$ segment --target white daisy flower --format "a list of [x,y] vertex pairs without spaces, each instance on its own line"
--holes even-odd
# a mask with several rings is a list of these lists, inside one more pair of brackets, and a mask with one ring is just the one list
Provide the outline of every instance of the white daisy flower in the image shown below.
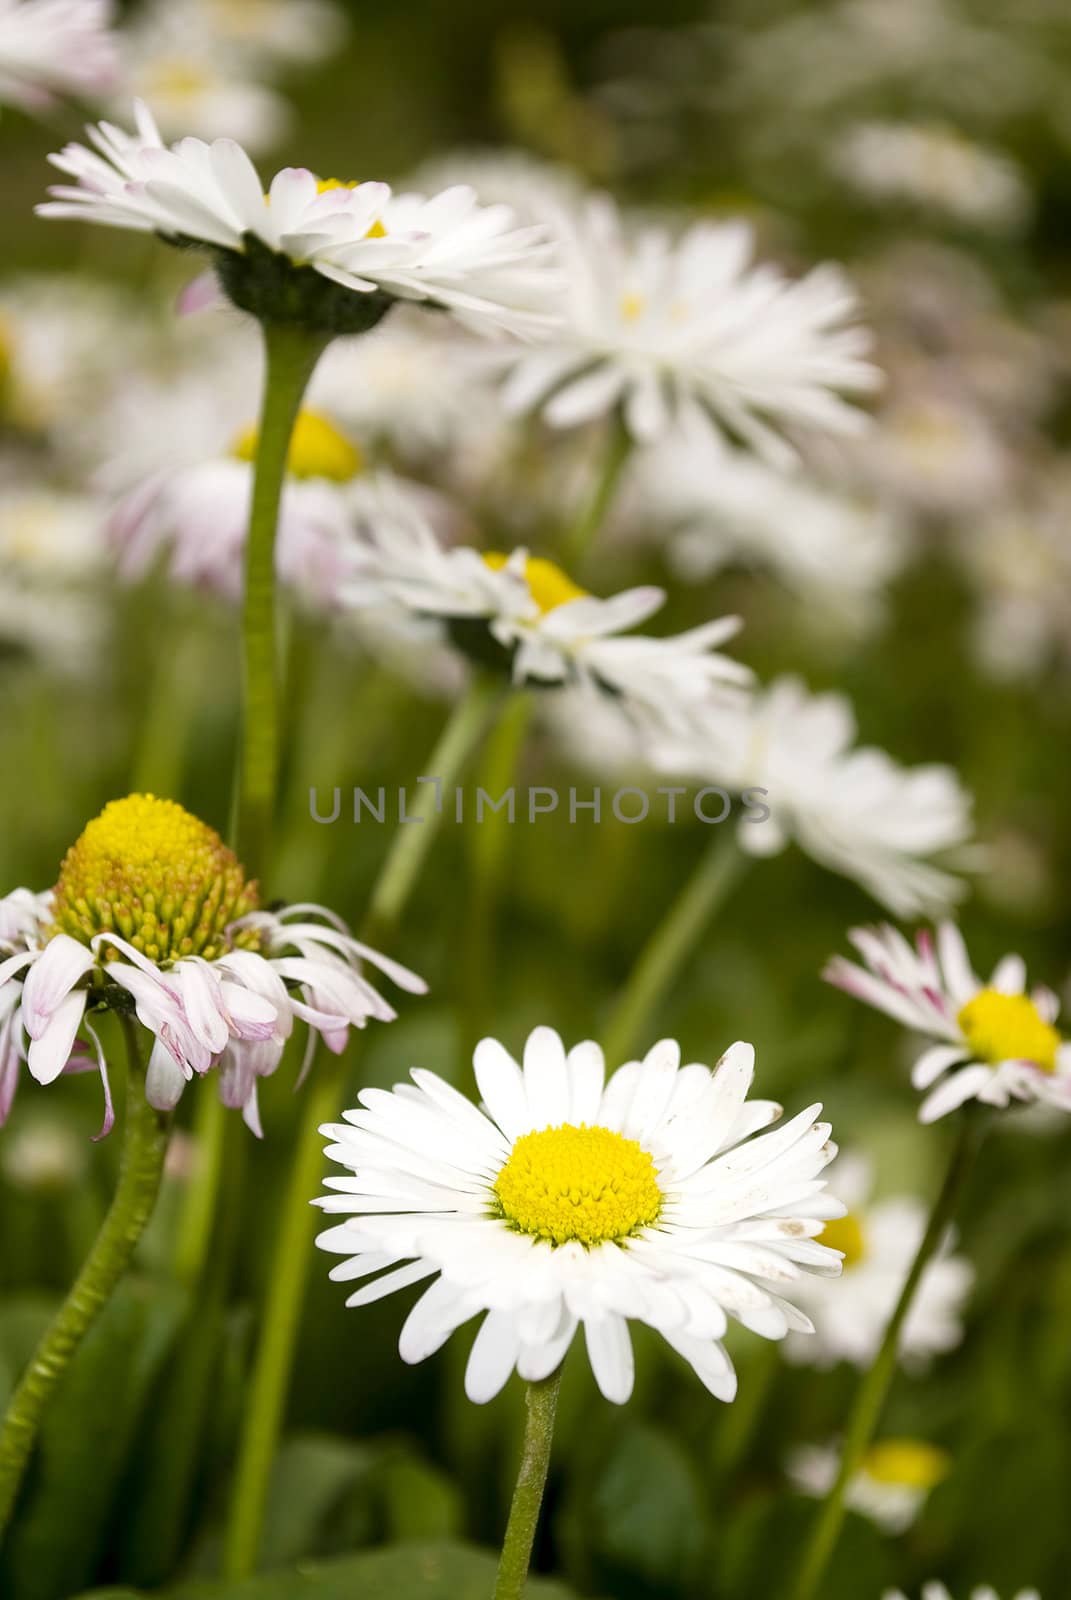
[[103,646],[107,621],[102,592],[91,581],[107,571],[108,553],[101,529],[101,507],[93,498],[16,482],[0,485],[0,653],[25,657],[63,676],[82,673],[91,668]]
[[768,571],[825,618],[857,634],[880,620],[884,590],[903,566],[909,550],[903,528],[885,507],[871,497],[850,494],[802,474],[777,472],[753,457],[719,447],[707,434],[682,429],[637,458],[625,507],[626,520],[637,536],[658,539],[674,572],[687,582],[700,582],[737,563]]
[[41,1085],[85,1066],[90,1047],[79,1043],[80,1031],[89,1034],[106,1095],[102,1138],[114,1123],[107,1064],[88,1014],[99,1009],[131,1010],[155,1038],[147,1069],[146,1097],[157,1109],[172,1109],[192,1077],[218,1067],[221,1099],[241,1109],[247,1124],[258,1134],[257,1080],[276,1071],[296,1020],[310,1028],[306,1066],[316,1035],[336,1054],[345,1049],[349,1028],[394,1019],[394,1011],[362,973],[362,963],[373,965],[408,993],[424,993],[425,985],[416,975],[353,938],[340,921],[322,907],[299,905],[272,912],[259,909],[257,888],[216,833],[173,801],[136,794],[108,804],[67,853],[54,890],[41,896],[20,888],[0,902],[0,1114],[8,1113],[22,1061]]
[[[876,1524],[884,1532],[893,1535],[906,1531],[917,1518],[930,1492],[949,1474],[952,1461],[946,1452],[925,1441],[909,1438],[888,1438],[872,1444],[859,1470],[849,1483],[845,1498],[847,1506]],[[799,1492],[814,1498],[825,1498],[834,1484],[839,1467],[839,1451],[834,1447],[802,1446],[791,1452],[788,1462],[788,1475]]]
[[[807,1340],[791,1334],[784,1347],[786,1358],[795,1363],[827,1368],[842,1360],[866,1370],[874,1361],[925,1232],[928,1208],[914,1195],[901,1195],[872,1200],[873,1173],[869,1162],[860,1156],[841,1156],[832,1177],[839,1197],[849,1207],[846,1215],[827,1224],[820,1241],[842,1253],[844,1267],[835,1292],[827,1293],[824,1281],[808,1278],[795,1295],[815,1323],[815,1336]],[[901,1363],[917,1371],[925,1367],[934,1356],[957,1347],[963,1337],[962,1308],[975,1276],[969,1261],[952,1254],[950,1237],[939,1254],[927,1264],[901,1332],[899,1347]]]
[[110,90],[117,75],[117,41],[111,30],[114,8],[111,0],[0,0],[0,101],[37,113],[48,110],[58,97],[95,97]]
[[367,1278],[346,1303],[361,1306],[424,1279],[434,1278],[408,1316],[399,1339],[402,1359],[414,1363],[431,1356],[462,1323],[483,1315],[466,1370],[466,1393],[479,1404],[498,1394],[515,1367],[524,1380],[539,1381],[556,1371],[581,1323],[595,1380],[608,1401],[626,1402],[634,1385],[629,1319],[651,1325],[688,1362],[712,1395],[732,1400],[736,1375],[722,1342],[729,1316],[767,1339],[811,1327],[781,1294],[809,1271],[837,1274],[840,1259],[814,1239],[825,1221],[841,1212],[820,1174],[836,1151],[814,1105],[776,1131],[750,1137],[779,1117],[780,1106],[746,1099],[755,1068],[753,1048],[737,1042],[712,1072],[700,1063],[681,1067],[679,1045],[666,1039],[604,1080],[603,1052],[590,1040],[567,1052],[556,1032],[541,1026],[527,1038],[523,1068],[493,1039],[482,1040],[473,1057],[482,1110],[433,1073],[419,1068],[391,1092],[366,1088],[343,1123],[325,1127],[329,1155],[356,1175],[326,1180],[331,1191],[317,1203],[347,1218],[319,1236],[319,1246],[347,1258],[330,1275],[341,1282]]
[[701,776],[732,791],[761,790],[770,815],[765,821],[740,825],[739,843],[751,855],[769,856],[780,852],[792,840],[822,865],[855,880],[877,900],[901,916],[947,905],[965,892],[962,882],[930,858],[963,846],[970,835],[970,800],[953,769],[935,764],[904,769],[879,748],[853,746],[857,728],[851,704],[840,694],[810,695],[799,680],[784,677],[756,696],[725,723],[724,738],[707,747],[667,746],[656,753],[661,768]]
[[538,404],[551,425],[569,428],[620,407],[630,434],[646,442],[691,419],[710,424],[782,464],[794,454],[781,435],[786,427],[856,433],[864,416],[839,396],[874,389],[879,375],[865,358],[869,338],[852,322],[857,299],[837,268],[826,266],[793,283],[770,265],[751,265],[752,235],[747,224],[696,223],[677,241],[664,229],[649,226],[630,237],[611,199],[600,195],[575,212],[560,211],[555,229],[567,284],[562,331],[516,361],[505,390],[507,405],[520,412]]
[[826,980],[934,1042],[917,1059],[911,1073],[915,1089],[929,1091],[920,1108],[920,1121],[933,1122],[971,1099],[1004,1108],[1014,1101],[1038,1101],[1071,1112],[1071,1043],[1065,1042],[1056,1028],[1060,1000],[1044,985],[1026,992],[1026,967],[1020,955],[1005,955],[986,983],[974,973],[963,938],[956,925],[945,921],[938,928],[935,942],[927,931],[918,932],[915,949],[894,927],[855,928],[848,935],[866,966],[835,956],[823,971]]
[[[953,1596],[943,1583],[934,1581],[924,1584],[920,1596],[920,1600],[953,1600]],[[1000,1600],[996,1590],[986,1584],[972,1589],[966,1600]],[[1035,1589],[1021,1589],[1011,1600],[1040,1600],[1039,1592]],[[899,1590],[885,1592],[884,1600],[908,1600],[907,1596]]]
[[[104,122],[88,130],[91,147],[71,143],[51,161],[74,182],[56,186],[38,214],[148,232],[211,250],[228,295],[242,308],[343,331],[357,331],[374,323],[395,299],[417,300],[444,307],[478,330],[529,334],[544,329],[557,280],[546,264],[548,245],[540,228],[514,228],[508,207],[480,207],[472,190],[460,185],[430,198],[417,194],[394,195],[385,183],[320,180],[307,169],[288,168],[277,173],[266,190],[249,156],[235,140],[186,138],[166,147],[147,106],[138,101],[134,134]],[[365,306],[328,292],[332,284],[366,298]]]
[[371,517],[362,541],[355,580],[344,587],[344,598],[356,611],[389,602],[417,616],[441,618],[455,644],[479,660],[508,669],[514,682],[544,687],[575,686],[590,694],[608,694],[633,720],[667,734],[698,735],[729,706],[737,704],[752,676],[744,666],[720,654],[717,648],[737,632],[741,623],[735,616],[717,619],[680,635],[665,638],[624,633],[650,617],[666,600],[663,589],[642,586],[603,600],[584,591],[555,563],[518,549],[510,554],[444,546],[424,519],[403,506],[385,501],[383,518]]
[[406,460],[450,451],[449,467],[453,468],[456,448],[502,429],[501,408],[491,379],[486,347],[443,322],[435,323],[418,310],[400,306],[382,323],[362,337],[336,340],[321,361],[312,384],[317,402],[361,437],[384,443]]
[[165,137],[191,134],[206,139],[229,136],[254,152],[272,146],[286,133],[291,119],[289,103],[279,92],[249,74],[249,68],[234,51],[228,50],[210,29],[198,6],[169,1],[141,12],[124,37],[122,85],[112,102],[117,114],[138,99],[152,104],[154,121]]
[[343,13],[328,0],[240,0],[236,5],[233,0],[157,0],[156,9],[184,13],[190,21],[248,66],[257,69],[276,65],[312,64],[326,58],[342,44],[348,27]]
[[852,125],[838,136],[830,159],[835,172],[871,200],[908,202],[971,225],[1000,232],[1014,232],[1026,225],[1032,209],[1032,196],[1021,169],[1006,153],[977,144],[951,125],[868,121]]
[[[235,437],[230,451],[149,477],[120,499],[109,520],[110,539],[120,555],[120,571],[129,580],[141,578],[161,552],[168,549],[168,575],[178,583],[208,589],[232,601],[240,598],[244,583],[243,560],[252,498],[256,429],[245,429]],[[366,474],[360,449],[321,412],[306,408],[297,417],[288,453],[288,476],[282,493],[276,547],[278,577],[307,603],[323,609],[336,605],[343,581],[352,573],[353,522],[375,512],[386,484],[400,503],[413,496],[422,510],[435,504],[430,492],[386,474]]]

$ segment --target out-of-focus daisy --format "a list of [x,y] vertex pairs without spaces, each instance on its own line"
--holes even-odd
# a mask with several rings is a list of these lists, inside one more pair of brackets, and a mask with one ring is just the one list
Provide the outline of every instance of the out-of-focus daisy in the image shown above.
[[840,396],[874,389],[878,374],[865,358],[869,340],[854,322],[856,296],[834,266],[820,267],[794,283],[771,265],[751,265],[752,237],[747,224],[696,223],[678,240],[662,228],[643,228],[630,235],[610,199],[598,196],[576,213],[561,212],[555,230],[567,283],[562,331],[517,361],[504,389],[507,404],[520,411],[539,405],[550,424],[570,427],[619,408],[633,437],[647,441],[686,421],[711,424],[782,464],[794,454],[781,435],[786,427],[842,433],[860,430],[864,415]]
[[313,379],[315,400],[363,439],[385,444],[403,460],[451,451],[449,465],[453,466],[453,452],[471,438],[501,429],[501,410],[490,375],[485,347],[446,324],[436,325],[417,310],[398,307],[390,318],[362,338],[336,340],[322,360]]
[[91,581],[107,569],[107,549],[101,533],[101,508],[94,498],[16,483],[0,484],[0,652],[27,656],[63,674],[84,671],[102,646],[107,620],[102,595]]
[[229,136],[255,152],[271,146],[287,131],[291,112],[284,96],[249,74],[242,61],[209,27],[201,5],[169,2],[141,12],[124,36],[122,83],[114,99],[117,110],[140,98],[152,105],[154,121],[165,137],[187,133],[206,139]]
[[739,843],[750,855],[775,855],[793,841],[824,866],[855,880],[880,902],[901,916],[947,905],[964,894],[963,882],[932,859],[965,845],[971,830],[971,801],[953,770],[936,764],[903,769],[883,749],[855,746],[856,724],[850,703],[838,693],[811,695],[798,680],[785,677],[758,694],[727,720],[720,740],[706,747],[669,744],[655,753],[661,767],[699,776],[735,792],[759,789],[771,815],[766,820],[740,824]]
[[518,549],[508,555],[465,547],[444,547],[425,520],[406,507],[385,505],[383,518],[371,517],[357,562],[357,577],[344,588],[345,600],[356,610],[389,602],[419,617],[442,619],[455,643],[476,659],[508,669],[515,683],[551,687],[569,685],[614,697],[623,711],[666,734],[699,735],[727,706],[736,704],[751,676],[747,669],[717,651],[740,627],[737,618],[721,618],[680,635],[663,638],[624,632],[649,618],[664,603],[665,592],[652,586],[633,589],[604,600],[585,592],[553,562]]
[[0,0],[0,104],[5,102],[35,113],[46,111],[59,97],[95,98],[111,90],[117,75],[117,41],[111,29],[114,9],[111,0]]
[[[844,1268],[835,1293],[823,1293],[825,1285],[814,1278],[801,1285],[797,1296],[815,1323],[815,1334],[810,1340],[790,1336],[784,1348],[789,1361],[828,1368],[843,1359],[865,1370],[875,1358],[924,1234],[928,1215],[926,1206],[915,1196],[901,1195],[872,1200],[873,1173],[865,1158],[841,1156],[832,1178],[839,1198],[849,1207],[847,1215],[827,1224],[820,1241],[842,1252]],[[962,1307],[973,1281],[973,1270],[965,1258],[953,1256],[949,1239],[940,1254],[926,1266],[900,1335],[899,1354],[904,1365],[918,1370],[936,1355],[954,1348],[962,1338]]]
[[908,202],[980,228],[1014,232],[1030,218],[1031,195],[1020,169],[1007,154],[978,145],[949,125],[871,121],[854,125],[837,136],[831,159],[835,172],[872,200]]
[[159,1110],[174,1107],[188,1081],[217,1067],[223,1103],[242,1108],[246,1122],[258,1133],[257,1082],[277,1069],[296,1020],[308,1024],[310,1052],[316,1035],[335,1053],[345,1048],[349,1029],[396,1015],[361,971],[368,962],[409,993],[425,992],[422,979],[353,938],[339,920],[320,906],[300,905],[269,911],[260,909],[257,886],[215,832],[172,801],[135,794],[107,805],[66,854],[54,890],[38,896],[20,888],[0,902],[0,1111],[7,1114],[22,1061],[37,1082],[49,1085],[64,1071],[79,1070],[94,1053],[105,1089],[104,1135],[112,1128],[113,1115],[106,1060],[89,1016],[100,1009],[132,1009],[155,1040],[147,1067],[146,1096]]
[[813,1238],[842,1208],[826,1191],[822,1171],[835,1152],[814,1105],[774,1132],[750,1138],[781,1115],[771,1102],[746,1100],[755,1067],[752,1047],[735,1043],[713,1073],[700,1063],[681,1067],[679,1045],[666,1039],[604,1081],[603,1052],[590,1040],[566,1051],[557,1033],[543,1026],[528,1036],[522,1068],[495,1039],[482,1040],[473,1059],[483,1110],[429,1071],[413,1069],[413,1083],[387,1091],[366,1089],[342,1124],[325,1127],[329,1156],[355,1172],[353,1177],[329,1178],[323,1209],[347,1216],[317,1239],[321,1247],[347,1258],[330,1275],[341,1281],[368,1279],[346,1302],[358,1306],[432,1277],[403,1326],[399,1351],[409,1363],[427,1359],[462,1323],[483,1315],[465,1373],[468,1398],[483,1403],[498,1393],[514,1369],[533,1382],[556,1371],[581,1323],[595,1380],[606,1399],[623,1404],[634,1385],[629,1319],[655,1327],[718,1399],[734,1398],[736,1375],[721,1341],[730,1316],[761,1336],[776,1339],[810,1325],[779,1293],[809,1271],[836,1273],[839,1259]]
[[[126,578],[139,579],[163,549],[169,549],[168,572],[176,582],[206,588],[233,600],[242,594],[243,558],[252,494],[256,431],[248,428],[234,438],[230,451],[149,478],[122,497],[110,519],[110,530]],[[276,545],[276,561],[279,578],[310,605],[333,607],[352,565],[354,519],[378,507],[381,490],[375,477],[366,476],[361,451],[329,418],[314,410],[300,412],[290,442]],[[431,496],[398,480],[391,480],[392,493],[403,504],[409,494],[431,501]]]
[[[147,106],[138,101],[134,134],[104,122],[88,130],[91,147],[72,143],[51,160],[72,182],[55,186],[39,214],[159,234],[178,244],[193,243],[211,251],[228,296],[245,309],[345,332],[347,313],[353,317],[352,332],[373,324],[395,299],[419,300],[450,309],[461,320],[482,331],[537,332],[545,328],[557,278],[547,267],[548,244],[541,228],[514,228],[508,207],[480,207],[472,190],[460,185],[430,198],[416,194],[393,194],[386,183],[321,180],[305,168],[287,168],[276,174],[266,189],[247,153],[234,139],[206,142],[190,137],[166,147]],[[366,300],[363,307],[339,296],[337,286]]]
[[80,473],[86,465],[80,450],[85,418],[106,403],[142,364],[154,357],[148,321],[137,306],[131,306],[129,292],[82,276],[59,274],[18,276],[0,284],[0,421],[24,433],[45,435],[51,448],[64,458],[74,453]]
[[562,214],[583,205],[585,190],[575,170],[549,162],[520,149],[490,147],[459,149],[425,162],[414,175],[415,187],[436,191],[459,183],[472,186],[483,204],[507,203],[524,222],[556,225]]
[[879,617],[883,590],[902,566],[908,552],[904,531],[886,508],[862,495],[852,496],[801,474],[782,474],[749,456],[719,449],[704,435],[692,436],[683,431],[644,453],[636,464],[626,514],[628,524],[644,536],[666,541],[669,564],[688,582],[703,581],[734,562],[768,570],[824,617],[853,632],[862,632]]
[[343,41],[347,27],[344,13],[328,0],[157,0],[158,8],[184,12],[216,42],[251,67],[261,69],[270,65],[289,66],[295,62],[314,63],[330,55]]
[[[909,1438],[887,1438],[870,1446],[858,1473],[850,1480],[845,1499],[849,1508],[868,1518],[886,1533],[901,1534],[916,1520],[930,1492],[947,1476],[953,1463],[946,1452],[925,1441]],[[834,1447],[804,1446],[792,1451],[788,1464],[789,1476],[801,1494],[823,1499],[832,1487],[839,1467],[839,1453]]]
[[[953,1600],[953,1596],[943,1583],[935,1581],[924,1584],[920,1594],[920,1600]],[[996,1590],[987,1585],[974,1587],[965,1600],[1000,1600]],[[1040,1600],[1039,1592],[1035,1589],[1022,1589],[1010,1600]],[[900,1589],[885,1593],[884,1600],[909,1600]]]
[[918,1113],[923,1123],[937,1120],[972,1099],[1002,1108],[1014,1101],[1039,1101],[1071,1112],[1071,1043],[1065,1042],[1055,1026],[1060,1004],[1053,991],[1041,985],[1026,992],[1026,967],[1020,955],[1005,955],[986,983],[974,973],[962,935],[953,923],[940,924],[935,940],[925,931],[919,932],[914,949],[899,931],[889,926],[853,929],[848,936],[865,963],[863,967],[838,956],[829,961],[823,975],[828,981],[934,1042],[916,1061],[912,1071],[913,1086],[927,1093]]

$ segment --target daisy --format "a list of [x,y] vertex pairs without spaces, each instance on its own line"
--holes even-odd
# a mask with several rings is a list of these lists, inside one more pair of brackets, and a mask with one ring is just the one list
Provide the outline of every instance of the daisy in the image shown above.
[[[257,430],[246,428],[233,437],[230,450],[144,479],[120,499],[109,519],[109,536],[120,557],[120,571],[129,581],[141,578],[164,549],[168,550],[168,574],[179,583],[208,589],[232,601],[240,598],[244,583],[243,557],[250,515]],[[360,449],[323,413],[308,408],[298,415],[290,443],[276,545],[278,577],[306,602],[323,609],[334,605],[352,563],[353,521],[373,512],[380,502],[385,476],[367,474]],[[401,502],[414,495],[422,507],[435,505],[433,495],[401,480],[389,479],[391,493]]]
[[388,501],[383,518],[371,518],[356,563],[356,578],[344,588],[344,600],[357,611],[387,602],[419,617],[440,619],[455,643],[476,659],[508,670],[515,684],[543,687],[574,686],[590,694],[607,694],[638,723],[671,734],[700,734],[721,712],[741,698],[751,673],[717,651],[741,626],[735,616],[715,620],[680,635],[665,638],[626,633],[658,611],[666,597],[660,588],[640,587],[603,600],[586,592],[553,562],[518,549],[508,555],[459,546],[446,548],[421,516]]
[[[791,1334],[784,1347],[786,1357],[795,1363],[829,1368],[843,1359],[864,1370],[874,1361],[925,1232],[928,1210],[915,1196],[902,1195],[872,1200],[873,1172],[863,1157],[840,1157],[833,1180],[849,1213],[827,1224],[820,1240],[843,1254],[842,1276],[834,1292],[825,1293],[826,1283],[812,1278],[801,1284],[796,1296],[815,1322],[815,1336],[807,1340]],[[974,1279],[973,1269],[964,1258],[952,1255],[948,1239],[941,1253],[926,1266],[901,1332],[899,1350],[902,1363],[918,1371],[936,1355],[956,1347],[962,1339],[962,1307]]]
[[472,190],[459,185],[430,198],[417,194],[394,195],[385,183],[320,180],[307,169],[288,168],[277,173],[266,190],[246,151],[231,138],[206,143],[192,136],[166,147],[147,106],[136,102],[134,134],[104,122],[88,130],[91,147],[72,143],[51,160],[72,182],[54,187],[39,214],[155,233],[179,245],[194,244],[212,252],[222,285],[235,304],[265,318],[299,323],[334,333],[361,331],[375,323],[396,299],[417,300],[447,309],[479,330],[530,334],[544,328],[556,280],[545,263],[549,247],[539,227],[513,228],[509,207],[480,207]]
[[8,485],[0,481],[0,653],[30,660],[63,677],[85,673],[99,657],[105,636],[107,617],[100,588],[93,588],[93,580],[107,573],[107,548],[101,532],[101,507],[93,498],[15,481]]
[[522,1067],[493,1039],[482,1040],[473,1057],[481,1109],[436,1075],[419,1068],[390,1092],[366,1088],[343,1124],[325,1126],[329,1155],[356,1175],[330,1179],[321,1207],[347,1217],[319,1236],[320,1247],[347,1258],[330,1273],[338,1281],[366,1280],[346,1302],[355,1307],[432,1278],[403,1325],[399,1353],[411,1364],[431,1356],[465,1321],[482,1316],[466,1369],[466,1393],[479,1404],[498,1394],[513,1370],[535,1382],[556,1371],[581,1324],[597,1386],[608,1400],[623,1404],[634,1386],[629,1319],[655,1327],[717,1398],[732,1400],[737,1378],[722,1341],[730,1317],[767,1339],[811,1326],[781,1294],[809,1271],[836,1275],[840,1258],[814,1238],[841,1209],[820,1175],[836,1151],[814,1105],[777,1130],[751,1138],[782,1114],[772,1102],[747,1100],[755,1063],[751,1045],[734,1044],[712,1072],[702,1064],[681,1065],[679,1045],[666,1039],[604,1080],[603,1052],[591,1040],[566,1051],[556,1031],[540,1026],[527,1039]]
[[[923,1585],[919,1600],[953,1600],[951,1593],[942,1583],[934,1581]],[[973,1588],[970,1592],[968,1600],[1001,1600],[993,1587],[986,1585]],[[1040,1600],[1039,1592],[1035,1589],[1022,1589],[1011,1600]],[[883,1600],[908,1600],[907,1596],[900,1590],[886,1592]]]
[[782,464],[794,454],[780,434],[789,427],[853,433],[863,427],[863,416],[839,396],[874,389],[878,374],[866,359],[868,336],[853,321],[856,297],[836,267],[821,267],[794,283],[771,265],[752,265],[753,238],[747,224],[696,223],[677,240],[666,230],[650,226],[631,235],[610,198],[600,195],[574,211],[560,210],[555,230],[567,283],[562,331],[516,361],[504,391],[507,405],[521,412],[538,405],[552,426],[571,427],[620,408],[630,435],[647,442],[683,422],[700,420]]
[[974,973],[961,932],[950,922],[939,925],[935,941],[926,930],[918,933],[915,948],[893,927],[853,929],[849,935],[865,966],[835,956],[823,971],[826,980],[934,1042],[915,1060],[911,1081],[919,1091],[929,1091],[920,1108],[920,1121],[933,1122],[972,1099],[1005,1108],[1013,1101],[1041,1102],[1071,1112],[1071,1043],[1065,1042],[1055,1026],[1060,1004],[1053,991],[1041,985],[1027,992],[1025,964],[1017,954],[1003,957],[986,983]]
[[0,100],[36,114],[48,110],[60,96],[94,97],[110,89],[117,75],[117,37],[112,33],[113,7],[111,0],[0,0]]
[[667,745],[655,753],[661,768],[693,773],[735,792],[761,790],[770,814],[764,821],[740,825],[739,843],[748,854],[774,856],[792,840],[822,865],[857,881],[873,897],[899,915],[911,915],[932,907],[943,907],[964,893],[962,882],[931,859],[964,845],[969,835],[971,801],[953,770],[936,764],[904,769],[881,749],[855,746],[856,721],[849,701],[837,693],[810,695],[800,681],[787,677],[774,682],[726,720],[725,737],[708,747]]
[[[917,1518],[930,1492],[949,1474],[952,1461],[946,1452],[924,1441],[907,1438],[888,1438],[871,1445],[859,1470],[848,1485],[846,1500],[848,1507],[869,1519],[885,1532],[893,1535],[903,1533]],[[792,1452],[788,1464],[789,1476],[800,1493],[816,1498],[826,1498],[836,1478],[840,1458],[837,1449],[805,1445]]]
[[838,136],[831,161],[835,172],[871,200],[907,202],[967,224],[1000,232],[1018,232],[1029,219],[1033,200],[1021,169],[1005,152],[979,145],[950,125],[869,121],[855,124]]
[[22,888],[0,901],[0,1111],[9,1111],[21,1062],[41,1085],[84,1066],[89,1047],[78,1042],[81,1031],[89,1035],[106,1096],[103,1138],[114,1122],[106,1061],[88,1015],[100,1009],[132,1010],[154,1040],[146,1076],[146,1099],[160,1111],[173,1108],[192,1077],[218,1067],[221,1099],[241,1109],[247,1124],[258,1134],[257,1080],[276,1071],[296,1020],[309,1026],[308,1062],[316,1035],[336,1054],[345,1048],[350,1027],[363,1028],[369,1019],[392,1021],[395,1013],[363,974],[362,963],[371,964],[408,993],[425,993],[422,979],[353,938],[340,920],[319,906],[299,905],[271,911],[260,909],[257,887],[216,833],[176,803],[145,794],[110,802],[66,854],[54,890],[40,896]]
[[687,582],[703,582],[735,563],[769,572],[822,616],[857,634],[880,620],[884,590],[903,565],[909,552],[902,525],[875,498],[851,494],[802,473],[784,474],[745,454],[724,451],[704,433],[681,429],[637,458],[625,510],[628,525],[640,536],[660,540],[673,571]]

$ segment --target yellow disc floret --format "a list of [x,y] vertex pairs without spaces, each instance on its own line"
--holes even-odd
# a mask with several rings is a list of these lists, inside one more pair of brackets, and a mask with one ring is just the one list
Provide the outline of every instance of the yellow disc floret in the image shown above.
[[[524,575],[533,599],[542,614],[546,614],[560,606],[574,600],[588,597],[588,592],[579,586],[555,563],[545,558],[537,557],[526,557]],[[507,564],[509,557],[501,552],[491,551],[483,554],[484,563],[494,571],[502,570]]]
[[946,1477],[951,1467],[951,1461],[947,1452],[925,1441],[908,1438],[888,1438],[872,1445],[863,1459],[862,1471],[875,1482],[884,1485],[929,1491]]
[[841,1218],[827,1221],[818,1239],[822,1244],[843,1253],[843,1268],[847,1270],[859,1264],[866,1257],[867,1251],[865,1235],[862,1222],[858,1215],[850,1213]]
[[637,1142],[607,1128],[564,1124],[521,1136],[493,1186],[504,1218],[517,1230],[561,1246],[573,1240],[587,1246],[623,1239],[658,1219],[663,1199],[652,1158]]
[[[304,410],[298,416],[292,435],[287,458],[288,474],[299,479],[321,478],[339,482],[348,482],[359,474],[363,467],[363,459],[358,448],[325,417],[315,411]],[[231,453],[237,459],[251,462],[255,459],[258,441],[258,430],[253,426],[242,432],[234,442]]]
[[247,880],[240,863],[215,832],[174,801],[138,794],[110,802],[86,828],[63,860],[54,898],[55,929],[86,943],[99,933],[116,932],[155,963],[165,965],[190,954],[211,960],[233,947],[259,949],[261,936],[252,928],[228,936],[228,925],[258,907],[257,885]]
[[957,1021],[973,1053],[979,1060],[995,1065],[1007,1060],[1026,1061],[1047,1072],[1055,1072],[1057,1053],[1062,1042],[1058,1031],[1042,1018],[1034,1001],[1024,994],[1005,994],[987,987],[974,996],[958,1013]]

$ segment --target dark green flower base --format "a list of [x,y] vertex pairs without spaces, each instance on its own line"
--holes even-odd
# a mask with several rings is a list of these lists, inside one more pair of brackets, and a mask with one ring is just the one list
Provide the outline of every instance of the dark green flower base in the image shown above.
[[286,324],[326,335],[358,334],[367,331],[380,321],[394,302],[394,296],[380,291],[361,292],[338,285],[310,266],[297,265],[286,256],[270,249],[253,234],[244,235],[244,251],[218,250],[213,252],[220,283],[231,302],[266,324]]

